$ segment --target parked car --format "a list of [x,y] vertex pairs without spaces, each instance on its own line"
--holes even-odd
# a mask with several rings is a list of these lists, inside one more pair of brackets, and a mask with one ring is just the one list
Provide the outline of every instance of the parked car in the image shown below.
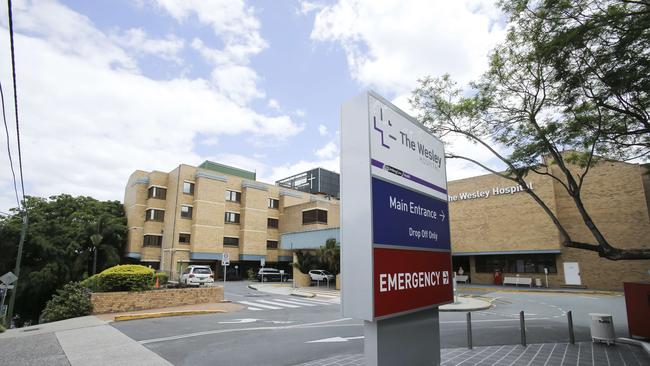
[[194,285],[198,286],[206,284],[210,284],[214,283],[214,275],[211,268],[209,266],[193,265],[189,265],[185,270],[181,276],[180,281],[181,283],[189,286]]
[[279,270],[274,268],[260,268],[258,272],[256,277],[258,281],[262,282],[271,281],[286,281],[289,279],[289,275],[287,273],[281,274]]
[[331,273],[325,270],[310,270],[309,273],[310,277],[312,281],[328,281],[326,280],[333,281],[336,277]]

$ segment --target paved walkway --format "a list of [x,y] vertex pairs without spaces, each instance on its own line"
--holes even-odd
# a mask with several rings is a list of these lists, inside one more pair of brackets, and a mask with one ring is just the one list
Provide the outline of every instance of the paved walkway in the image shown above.
[[[587,342],[583,342],[572,346],[566,343],[532,344],[525,348],[518,345],[513,345],[478,347],[471,350],[464,348],[441,349],[442,366],[465,365],[475,365],[486,366],[490,365],[519,366],[582,366],[586,365],[601,366],[616,366],[620,365],[633,366],[641,366],[650,365],[650,357],[641,347],[624,344],[620,344],[609,346]],[[302,364],[301,366],[365,366],[362,354],[343,354]]]

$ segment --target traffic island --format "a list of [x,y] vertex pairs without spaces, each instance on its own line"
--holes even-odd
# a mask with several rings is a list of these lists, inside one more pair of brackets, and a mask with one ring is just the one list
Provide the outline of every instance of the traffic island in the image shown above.
[[439,307],[439,311],[446,312],[463,312],[483,310],[490,308],[492,306],[490,302],[470,297],[465,297],[459,296],[457,299],[458,301],[454,303],[443,305]]

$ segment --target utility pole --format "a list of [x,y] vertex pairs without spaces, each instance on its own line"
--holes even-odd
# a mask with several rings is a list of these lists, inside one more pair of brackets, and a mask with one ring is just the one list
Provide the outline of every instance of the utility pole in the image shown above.
[[18,285],[20,281],[20,270],[22,255],[23,247],[26,234],[26,230],[28,223],[28,219],[25,211],[23,209],[23,220],[19,242],[15,270],[14,268],[14,273],[18,278],[14,284],[14,288],[11,294],[8,306],[7,316],[5,320],[8,329],[10,327],[13,316],[13,312],[15,301],[16,294],[18,290]]

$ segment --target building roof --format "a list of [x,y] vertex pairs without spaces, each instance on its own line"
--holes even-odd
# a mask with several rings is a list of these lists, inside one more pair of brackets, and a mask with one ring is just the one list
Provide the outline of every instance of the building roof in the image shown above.
[[230,166],[206,160],[198,166],[200,168],[213,171],[218,172],[225,174],[236,176],[255,181],[256,179],[256,172],[253,172]]

